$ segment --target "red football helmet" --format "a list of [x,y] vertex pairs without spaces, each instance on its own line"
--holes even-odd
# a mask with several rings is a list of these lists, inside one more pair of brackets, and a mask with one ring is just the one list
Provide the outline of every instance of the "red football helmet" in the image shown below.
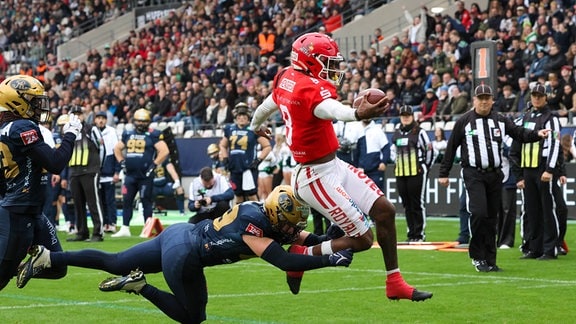
[[344,75],[344,71],[340,69],[339,64],[345,60],[340,53],[337,43],[327,35],[319,33],[308,33],[301,36],[295,40],[292,46],[291,59],[291,63],[295,69],[306,71],[315,77],[329,81],[336,85],[339,85]]

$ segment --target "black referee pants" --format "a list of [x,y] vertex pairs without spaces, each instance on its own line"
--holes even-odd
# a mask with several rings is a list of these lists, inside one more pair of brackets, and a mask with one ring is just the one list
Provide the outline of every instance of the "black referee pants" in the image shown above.
[[496,239],[498,214],[502,197],[502,187],[503,173],[499,168],[492,171],[482,171],[475,168],[465,167],[463,170],[463,177],[467,193],[469,198],[470,228],[469,257],[475,260],[485,260],[490,265],[496,265]]
[[556,205],[553,193],[557,181],[545,182],[541,182],[541,176],[544,171],[542,168],[524,168],[523,171],[525,185],[524,192],[525,216],[524,229],[524,249],[538,255],[545,254],[551,256],[556,256],[557,252],[559,229],[559,225],[558,218],[556,214]]
[[517,214],[517,187],[508,187],[503,189],[502,203],[498,221],[498,246],[505,245],[513,248],[515,241],[516,222]]
[[93,227],[93,236],[102,236],[103,232],[102,226],[103,220],[103,214],[101,202],[98,194],[99,180],[99,174],[88,174],[73,176],[70,177],[70,189],[74,202],[74,206],[76,217],[77,236],[85,238],[89,238],[89,232],[87,224],[87,217],[86,206],[87,204],[90,211]]
[[426,224],[425,203],[425,187],[424,185],[427,178],[425,174],[422,173],[414,176],[406,176],[396,177],[397,189],[402,200],[402,204],[404,208],[408,230],[407,231],[407,240],[425,240],[425,228]]

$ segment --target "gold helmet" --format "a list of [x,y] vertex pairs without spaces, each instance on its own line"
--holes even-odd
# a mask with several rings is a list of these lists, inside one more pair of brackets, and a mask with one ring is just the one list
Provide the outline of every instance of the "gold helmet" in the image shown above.
[[264,207],[267,215],[277,236],[275,238],[279,243],[284,244],[292,243],[298,239],[300,232],[307,226],[307,220],[310,210],[308,206],[301,203],[294,195],[292,188],[287,185],[279,185],[269,194],[264,203]]
[[137,110],[136,110],[134,114],[134,125],[137,131],[140,132],[145,132],[147,131],[151,121],[151,117],[150,113],[147,109],[141,108]]
[[0,111],[8,111],[26,119],[31,119],[37,122],[46,122],[50,117],[49,99],[46,95],[44,87],[40,81],[30,76],[24,75],[15,75],[4,80],[0,85]]
[[211,156],[212,155],[220,152],[219,147],[217,144],[213,143],[207,147],[207,155]]

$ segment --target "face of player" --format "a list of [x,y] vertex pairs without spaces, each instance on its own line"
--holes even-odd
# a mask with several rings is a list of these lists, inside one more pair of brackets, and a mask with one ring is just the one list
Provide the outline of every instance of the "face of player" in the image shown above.
[[244,127],[248,125],[249,123],[249,118],[247,115],[243,114],[239,114],[236,118],[236,124],[240,127]]
[[493,103],[493,97],[488,95],[484,95],[482,96],[477,96],[475,102],[475,109],[476,113],[482,116],[486,116],[490,113]]

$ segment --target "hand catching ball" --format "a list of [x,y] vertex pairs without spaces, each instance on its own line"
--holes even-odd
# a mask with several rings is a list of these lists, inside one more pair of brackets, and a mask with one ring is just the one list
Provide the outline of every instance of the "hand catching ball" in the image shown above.
[[[381,90],[376,88],[369,88],[360,92],[355,99],[352,106],[354,108],[358,108],[362,102],[363,97],[366,97],[366,100],[371,104],[375,104],[377,103],[384,98],[386,98],[386,94]],[[386,103],[385,101],[383,105],[387,104]]]

